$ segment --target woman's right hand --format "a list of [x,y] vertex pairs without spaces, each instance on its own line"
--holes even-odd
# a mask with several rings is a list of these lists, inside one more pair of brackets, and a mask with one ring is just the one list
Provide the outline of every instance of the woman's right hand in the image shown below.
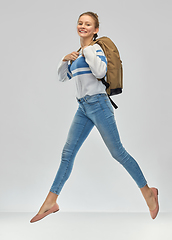
[[68,61],[72,60],[73,61],[77,59],[79,55],[79,53],[74,51],[75,52],[73,52],[69,54],[64,57],[63,61]]

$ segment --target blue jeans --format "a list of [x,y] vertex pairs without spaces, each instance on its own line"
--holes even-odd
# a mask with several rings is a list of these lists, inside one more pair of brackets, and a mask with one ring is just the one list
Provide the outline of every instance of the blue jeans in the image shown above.
[[115,159],[124,167],[135,181],[140,189],[141,188],[144,187],[147,183],[139,166],[132,156],[125,150],[121,143],[115,120],[114,115],[114,111],[109,99],[106,94],[97,94],[92,96],[85,96],[84,98],[78,99],[79,106],[77,111],[75,115],[71,126],[69,132],[66,143],[63,150],[62,155],[61,163],[54,181],[50,190],[52,192],[58,195],[62,189],[66,181],[69,177],[72,170],[75,157],[77,153],[84,141],[87,137],[94,126],[97,128],[112,156]]

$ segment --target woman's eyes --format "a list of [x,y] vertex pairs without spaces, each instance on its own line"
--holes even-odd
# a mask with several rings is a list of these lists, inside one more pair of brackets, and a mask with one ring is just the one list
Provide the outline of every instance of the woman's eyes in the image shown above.
[[[82,23],[78,23],[78,25],[84,25]],[[90,24],[86,24],[86,26],[90,26]]]

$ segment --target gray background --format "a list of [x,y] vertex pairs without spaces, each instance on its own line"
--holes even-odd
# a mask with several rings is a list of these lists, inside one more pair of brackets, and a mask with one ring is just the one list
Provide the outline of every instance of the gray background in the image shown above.
[[[122,95],[113,98],[119,107],[115,114],[122,141],[126,149],[135,157],[142,169],[150,186],[159,187],[161,211],[166,212],[172,211],[171,176],[172,159],[171,146],[171,124],[172,120],[171,107],[171,87],[171,44],[172,40],[171,23],[171,0],[149,0],[139,1],[135,0],[105,1],[88,1],[82,3],[78,0],[71,1],[35,0],[26,1],[22,0],[0,2],[0,27],[1,31],[0,58],[0,107],[1,111],[0,126],[0,193],[0,211],[18,212],[37,211],[44,200],[52,183],[59,165],[61,153],[73,116],[77,108],[75,96],[75,82],[61,83],[57,81],[56,67],[62,56],[79,48],[79,39],[76,32],[76,22],[80,13],[91,10],[98,13],[100,20],[100,29],[99,36],[109,36],[116,44],[119,49],[124,67],[124,90]],[[128,174],[110,155],[96,129],[94,129],[77,155],[73,171],[69,180],[62,191],[58,201],[62,211],[105,211],[128,212],[142,212],[149,211],[135,183]]]

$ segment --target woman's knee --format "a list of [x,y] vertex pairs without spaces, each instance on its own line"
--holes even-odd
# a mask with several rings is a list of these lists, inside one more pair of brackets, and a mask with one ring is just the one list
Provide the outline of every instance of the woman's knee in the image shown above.
[[111,152],[112,157],[117,161],[123,165],[124,164],[128,161],[129,157],[129,155],[125,149],[123,148],[125,147],[121,147],[117,149],[113,149],[115,150]]

